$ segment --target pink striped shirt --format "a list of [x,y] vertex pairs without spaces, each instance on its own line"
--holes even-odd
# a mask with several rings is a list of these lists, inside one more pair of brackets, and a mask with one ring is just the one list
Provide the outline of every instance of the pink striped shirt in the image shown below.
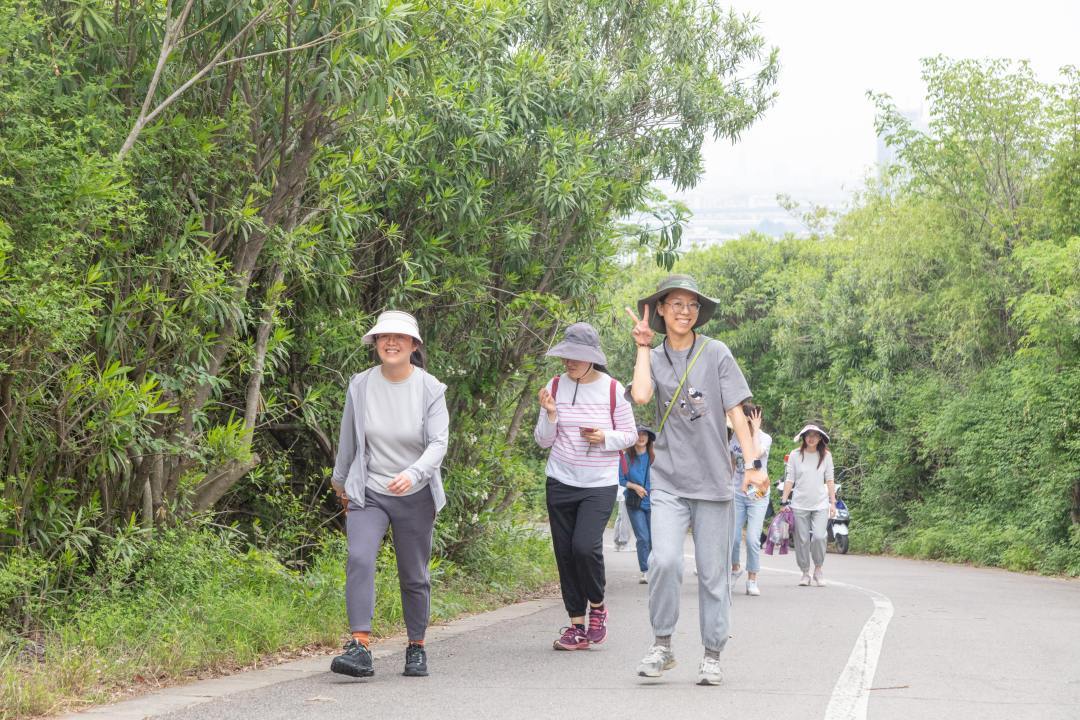
[[[546,468],[547,475],[565,484],[577,487],[603,487],[618,484],[619,452],[635,443],[637,438],[636,423],[631,406],[624,396],[624,387],[615,380],[615,429],[613,429],[610,397],[611,377],[603,373],[597,381],[578,385],[564,373],[560,378],[556,402],[556,421],[549,421],[545,410],[541,407],[534,434],[537,443],[542,447],[551,449]],[[581,434],[581,428],[597,428],[606,431],[603,445],[590,445]],[[551,390],[551,380],[546,389]]]

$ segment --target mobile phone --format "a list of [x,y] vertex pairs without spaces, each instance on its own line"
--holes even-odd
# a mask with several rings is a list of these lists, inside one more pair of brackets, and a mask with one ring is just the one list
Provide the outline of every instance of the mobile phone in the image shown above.
[[594,432],[597,429],[595,428],[586,427],[582,427],[578,430],[580,430],[580,434],[581,436],[585,436],[586,434]]

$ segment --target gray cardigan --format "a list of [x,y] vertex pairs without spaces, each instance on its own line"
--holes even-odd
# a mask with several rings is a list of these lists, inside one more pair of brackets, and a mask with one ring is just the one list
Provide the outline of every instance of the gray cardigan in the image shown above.
[[[340,429],[338,446],[332,481],[335,488],[343,488],[351,501],[363,508],[365,501],[367,474],[367,462],[364,403],[369,373],[379,371],[376,366],[352,377],[348,387]],[[449,428],[449,421],[445,398],[446,385],[418,366],[414,371],[420,373],[424,384],[424,404],[427,409],[425,416],[421,418],[425,450],[413,465],[405,469],[417,481],[428,480],[437,513],[446,505],[446,498],[441,476],[441,465],[447,451]]]

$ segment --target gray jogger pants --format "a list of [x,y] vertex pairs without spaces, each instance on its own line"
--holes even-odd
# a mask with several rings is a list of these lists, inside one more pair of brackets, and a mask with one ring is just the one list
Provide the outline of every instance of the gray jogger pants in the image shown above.
[[692,528],[698,574],[699,620],[702,643],[707,650],[723,650],[729,636],[731,599],[729,566],[733,542],[734,510],[732,501],[714,501],[687,499],[654,488],[650,495],[651,511],[651,552],[648,563],[649,599],[650,618],[655,636],[671,636],[678,621],[680,591],[684,562],[684,543],[688,529]]
[[[810,564],[811,558],[815,567],[822,567],[826,553],[828,509],[816,510],[807,510],[793,509],[794,514],[796,539],[796,558],[798,566],[803,573],[811,572]],[[811,530],[813,535],[811,540]]]
[[430,578],[429,569],[435,513],[435,506],[431,492],[426,488],[410,495],[390,496],[367,490],[363,509],[350,502],[347,523],[348,555],[346,585],[346,604],[351,631],[370,631],[374,611],[376,559],[387,528],[391,527],[396,556],[403,611],[409,640],[423,640],[430,615]]

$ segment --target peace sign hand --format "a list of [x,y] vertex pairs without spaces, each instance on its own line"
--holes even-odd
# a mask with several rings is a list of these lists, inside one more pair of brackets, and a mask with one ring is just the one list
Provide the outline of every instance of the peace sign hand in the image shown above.
[[655,333],[649,326],[649,305],[645,304],[642,318],[639,319],[630,307],[625,308],[626,312],[635,324],[632,330],[632,335],[636,344],[640,347],[647,346],[651,346]]

